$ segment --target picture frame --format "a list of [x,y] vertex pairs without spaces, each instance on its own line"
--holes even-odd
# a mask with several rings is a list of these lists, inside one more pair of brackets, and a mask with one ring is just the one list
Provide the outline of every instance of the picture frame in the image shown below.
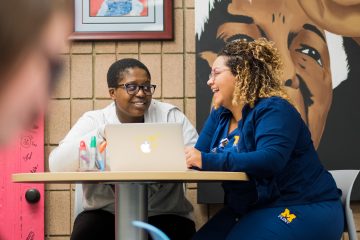
[[74,0],[74,31],[69,38],[72,40],[172,40],[174,35],[173,18],[173,0]]

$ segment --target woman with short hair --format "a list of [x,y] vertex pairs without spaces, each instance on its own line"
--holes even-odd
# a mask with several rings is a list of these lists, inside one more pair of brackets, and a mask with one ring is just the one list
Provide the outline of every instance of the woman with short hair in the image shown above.
[[[110,124],[133,123],[180,123],[183,129],[184,145],[194,146],[198,136],[196,131],[184,114],[175,106],[151,99],[156,87],[151,81],[151,75],[147,67],[141,62],[135,59],[128,58],[117,61],[110,66],[107,75],[107,82],[110,96],[113,102],[103,109],[87,112],[79,119],[56,149],[52,151],[49,157],[49,165],[50,171],[77,171],[79,167],[78,150],[80,141],[90,142],[91,136],[96,136],[99,142],[103,140],[105,125]],[[190,239],[195,232],[195,226],[192,215],[193,209],[192,204],[185,198],[183,183],[166,183],[162,184],[149,184],[148,193],[148,222],[157,227],[167,234],[173,240],[183,240]],[[115,239],[114,190],[109,184],[83,184],[83,206],[85,210],[76,217],[71,238],[73,240],[107,239],[111,240]]]

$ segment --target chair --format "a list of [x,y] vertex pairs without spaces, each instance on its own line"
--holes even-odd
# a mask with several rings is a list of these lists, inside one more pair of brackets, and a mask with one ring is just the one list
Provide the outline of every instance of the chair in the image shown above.
[[132,224],[137,227],[141,228],[148,231],[153,240],[170,240],[166,235],[165,233],[164,233],[159,229],[147,223],[140,221],[133,221]]
[[335,180],[336,183],[338,188],[341,189],[342,193],[341,199],[344,209],[345,214],[346,226],[348,232],[349,238],[349,240],[357,240],[356,226],[355,225],[352,209],[350,207],[350,201],[351,193],[354,182],[356,178],[359,173],[359,170],[332,170],[334,171],[330,171],[330,172]]
[[83,195],[82,184],[76,184],[75,187],[74,205],[74,219],[76,219],[76,218],[80,213],[84,211],[84,209],[82,203]]

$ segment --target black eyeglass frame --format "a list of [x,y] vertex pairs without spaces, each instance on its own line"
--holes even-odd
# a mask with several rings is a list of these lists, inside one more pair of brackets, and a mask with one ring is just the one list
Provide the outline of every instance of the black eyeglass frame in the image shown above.
[[64,62],[60,59],[49,59],[48,62],[49,60],[50,77],[49,92],[52,93],[53,93],[60,80],[61,75],[64,68]]
[[[144,93],[144,94],[148,96],[152,96],[154,94],[156,87],[157,86],[153,84],[149,85],[139,85],[130,83],[126,83],[124,84],[120,84],[115,88],[121,88],[125,89],[128,94],[131,95],[136,95],[140,90],[141,89]],[[129,86],[136,86],[136,89],[133,91],[129,90]],[[149,90],[146,90],[146,88],[149,88]]]

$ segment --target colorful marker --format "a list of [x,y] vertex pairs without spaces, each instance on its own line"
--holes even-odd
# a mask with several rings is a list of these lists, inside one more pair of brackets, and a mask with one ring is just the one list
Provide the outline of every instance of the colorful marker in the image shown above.
[[90,147],[90,158],[89,169],[87,170],[95,170],[96,158],[96,154],[97,150],[96,145],[96,136],[92,136],[91,138]]
[[79,153],[80,171],[83,171],[88,170],[89,164],[90,162],[87,149],[86,150],[86,145],[84,141],[80,141]]

